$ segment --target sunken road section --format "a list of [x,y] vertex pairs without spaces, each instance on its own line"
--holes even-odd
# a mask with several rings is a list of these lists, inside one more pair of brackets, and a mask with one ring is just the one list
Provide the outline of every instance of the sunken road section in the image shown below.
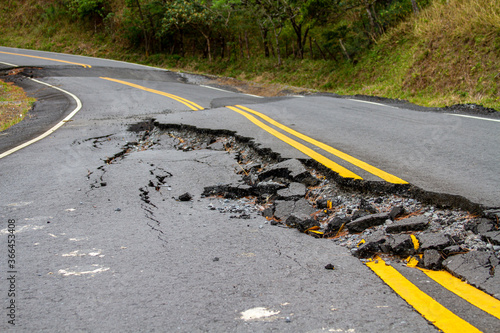
[[[277,227],[292,228],[316,238],[327,239],[334,244],[347,247],[353,255],[365,261],[378,256],[388,261],[402,262],[409,266],[437,270],[445,269],[480,289],[498,298],[500,294],[500,273],[495,272],[500,266],[500,232],[499,227],[500,209],[492,209],[473,203],[462,197],[428,192],[411,185],[397,185],[380,182],[370,182],[342,178],[314,162],[294,159],[282,159],[278,153],[258,147],[250,138],[237,136],[234,132],[195,128],[190,126],[162,124],[150,120],[129,126],[129,131],[137,133],[137,141],[125,143],[122,151],[104,161],[108,166],[134,152],[149,149],[165,144],[182,151],[207,150],[224,151],[234,156],[236,166],[234,170],[241,178],[237,183],[217,184],[204,188],[202,197],[219,197],[222,202],[237,202],[230,207],[218,208],[211,204],[206,208],[231,214],[230,218],[245,219],[257,211],[266,218],[268,223]],[[155,166],[153,181],[139,189],[145,215],[150,221],[153,229],[159,222],[155,216],[155,205],[150,199],[150,193],[165,185],[165,179],[172,175],[159,166]],[[106,185],[101,175],[106,171],[104,167],[97,171],[90,190]],[[186,193],[177,199],[191,201],[193,196]],[[109,137],[93,138],[98,142]]]

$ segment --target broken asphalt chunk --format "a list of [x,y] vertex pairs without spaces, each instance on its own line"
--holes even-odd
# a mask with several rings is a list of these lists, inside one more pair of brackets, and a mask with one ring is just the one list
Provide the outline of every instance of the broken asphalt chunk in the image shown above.
[[325,230],[325,234],[328,236],[335,236],[335,234],[341,230],[349,221],[350,223],[350,218],[345,216],[336,216],[331,220],[329,221]]
[[319,222],[315,221],[311,216],[303,213],[298,212],[294,212],[286,219],[285,224],[288,226],[293,228],[297,228],[299,231],[304,232],[309,229],[316,226],[318,227],[320,226]]
[[266,217],[267,218],[272,218],[274,215],[274,206],[269,206],[271,207],[266,207],[262,212],[262,216]]
[[296,201],[287,201],[279,200],[275,201],[275,207],[274,216],[278,219],[284,221],[289,217],[291,213],[295,212],[299,213],[299,212],[309,216],[315,212],[315,210],[306,199],[303,198]]
[[286,185],[285,185],[281,183],[269,180],[270,181],[260,182],[255,186],[256,193],[260,195],[267,194],[275,194],[278,190],[286,188]]
[[411,255],[415,253],[413,242],[408,234],[395,234],[397,235],[392,235],[389,242],[391,249],[393,253],[398,255],[405,256]]
[[443,249],[442,251],[446,256],[450,256],[463,253],[466,252],[461,246],[457,245],[451,245],[453,246],[449,246]]
[[307,189],[306,186],[301,183],[293,182],[289,184],[288,188],[282,189],[277,191],[278,198],[284,200],[297,200],[304,197],[306,194]]
[[486,216],[486,217],[496,221],[498,223],[500,219],[500,209],[492,209],[488,210],[485,210],[484,212],[484,216]]
[[359,210],[365,211],[366,212],[370,214],[374,214],[378,213],[378,211],[375,206],[374,206],[366,200],[365,199],[361,199],[359,206]]
[[317,184],[318,180],[311,175],[310,173],[299,160],[295,159],[289,159],[276,164],[265,170],[259,175],[259,180],[264,180],[270,178],[270,177],[275,178],[284,178],[288,179],[292,181],[303,183],[307,186],[311,186]]
[[482,233],[481,235],[484,240],[494,245],[500,245],[500,231],[496,230],[497,231],[490,231]]
[[420,242],[420,249],[423,251],[430,249],[441,250],[453,244],[448,236],[440,233],[424,233],[420,234],[418,238]]
[[190,201],[192,199],[192,195],[189,193],[187,192],[183,194],[178,197],[178,200],[181,201]]
[[388,252],[387,249],[381,247],[387,242],[387,237],[381,232],[376,232],[365,240],[365,241],[358,249],[355,254],[360,258],[367,258],[377,253],[384,252]]
[[389,214],[391,220],[396,220],[394,219],[406,213],[404,207],[400,206],[397,206],[392,208]]
[[223,142],[221,141],[217,141],[209,145],[208,146],[209,149],[219,151],[225,151],[225,146]]
[[476,221],[468,224],[466,227],[467,230],[471,230],[472,231],[476,234],[484,234],[484,233],[496,230],[496,223],[492,220],[484,218],[481,218]]
[[201,197],[206,197],[220,195],[226,198],[239,198],[251,195],[252,189],[249,185],[236,183],[229,184],[223,184],[212,186],[205,187]]
[[492,252],[471,251],[467,253],[452,256],[443,261],[443,266],[454,275],[466,280],[471,284],[476,286],[497,297],[500,296],[500,274],[495,274],[499,264],[499,261]]
[[427,269],[436,270],[440,269],[441,265],[441,263],[443,259],[439,251],[433,249],[429,249],[424,251],[423,258],[423,267]]
[[413,216],[415,217],[410,217],[396,222],[386,227],[386,233],[398,233],[410,231],[421,231],[427,228],[429,222],[429,218],[424,216]]
[[376,213],[378,214],[373,214],[361,217],[351,222],[346,224],[347,229],[352,233],[359,233],[370,227],[377,226],[385,223],[385,222],[389,217],[389,213]]

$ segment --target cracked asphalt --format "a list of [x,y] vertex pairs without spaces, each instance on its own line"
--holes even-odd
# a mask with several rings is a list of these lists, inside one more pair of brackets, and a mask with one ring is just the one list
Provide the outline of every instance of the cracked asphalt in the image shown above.
[[[3,180],[3,191],[9,195],[1,215],[17,220],[19,280],[18,331],[167,331],[196,332],[215,331],[320,331],[324,329],[367,331],[402,331],[427,332],[435,330],[345,249],[296,232],[270,226],[263,217],[255,213],[248,219],[231,219],[229,215],[208,209],[209,203],[218,204],[218,199],[200,198],[203,187],[216,183],[236,181],[234,156],[225,152],[200,151],[184,152],[171,149],[136,151],[118,162],[106,165],[102,177],[107,186],[91,188],[94,177],[102,178],[98,171],[106,157],[119,152],[122,141],[130,137],[125,131],[99,148],[93,148],[91,141],[71,146],[72,137],[66,137],[68,149],[61,149],[47,161],[46,155],[53,150],[50,140],[42,141],[33,147],[27,162],[20,152],[3,161],[3,168],[16,169],[19,177]],[[156,178],[159,166],[173,175],[164,179],[170,188],[150,189],[149,204],[142,199],[140,189]],[[258,320],[241,320],[241,312],[258,307],[264,307],[279,314]],[[188,203],[174,199],[187,191],[195,198]],[[323,269],[329,263],[336,265],[333,271]],[[37,191],[25,191],[35,186],[41,189],[43,196]]]
[[[154,118],[159,122],[235,131],[286,157],[305,158],[281,142],[269,139],[269,135],[244,122],[242,117],[222,107],[230,100],[231,104],[263,103],[262,110],[274,110],[281,121],[302,130],[315,130],[314,125],[287,113],[299,99],[294,98],[260,99],[186,83],[178,74],[125,63],[65,55],[45,54],[51,57],[92,64],[92,69],[56,64],[47,60],[1,55],[0,60],[11,64],[44,68],[33,75],[41,80],[75,93],[84,106],[72,119],[48,137],[0,160],[0,215],[3,221],[16,220],[16,325],[9,324],[6,314],[11,297],[7,297],[9,284],[0,282],[0,297],[5,314],[0,317],[0,328],[23,332],[44,331],[134,332],[138,331],[187,332],[374,332],[434,332],[438,330],[395,293],[364,264],[346,249],[326,240],[318,240],[296,231],[272,226],[258,212],[252,212],[249,219],[238,219],[208,207],[232,203],[202,196],[204,187],[237,181],[235,153],[214,150],[178,151],[168,137],[154,146],[146,146],[138,132],[130,131],[129,126]],[[35,116],[0,137],[1,152],[13,147],[20,133],[31,138],[48,129],[66,115],[52,109],[48,99],[39,106],[48,110],[46,119],[28,133],[29,125],[42,117]],[[428,189],[463,195],[472,201],[489,207],[498,205],[497,185],[488,183],[475,193],[469,183],[484,183],[469,179],[465,182],[439,187],[438,180]],[[128,80],[186,98],[210,110],[194,112],[175,100],[103,80],[99,76]],[[409,179],[408,164],[391,168],[394,161],[380,156],[382,147],[376,147],[370,155],[389,171],[405,170],[399,176]],[[0,269],[7,272],[7,227],[0,228]],[[316,112],[330,102],[330,98],[313,97],[307,105],[309,111]],[[445,118],[450,128],[461,128],[468,120]],[[495,141],[495,126],[489,124],[483,131],[490,141]],[[66,113],[74,108],[75,102],[65,97],[60,102]],[[328,122],[337,123],[338,112],[330,110],[325,116]],[[419,183],[429,172],[427,165],[416,179],[416,184],[425,188],[425,183]],[[343,101],[340,110],[354,111],[353,102]],[[489,163],[497,157],[485,152],[481,163]],[[439,158],[430,153],[424,141],[419,149],[424,149],[426,158]],[[187,192],[194,197],[189,201],[179,201],[178,197]],[[498,165],[483,177],[494,179]],[[335,128],[327,131],[345,134],[351,130]],[[12,52],[39,54],[31,51],[0,48]],[[453,174],[457,169],[445,166],[441,169]],[[420,162],[419,157],[408,158],[410,164]],[[486,331],[495,331],[495,324],[487,324]],[[20,85],[33,86],[26,78]],[[335,270],[325,269],[327,264],[334,264]],[[30,89],[33,94],[40,94],[36,87]],[[395,129],[382,126],[384,133]],[[394,148],[397,155],[406,153]],[[461,191],[469,185],[471,192]]]

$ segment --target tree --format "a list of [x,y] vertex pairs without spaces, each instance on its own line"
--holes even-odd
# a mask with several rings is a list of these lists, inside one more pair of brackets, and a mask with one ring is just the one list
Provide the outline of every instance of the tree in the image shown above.
[[161,50],[161,35],[159,34],[161,29],[161,20],[163,16],[163,0],[126,0],[127,7],[132,10],[127,23],[134,25],[128,29],[132,29],[138,25],[141,32],[144,44],[146,56],[157,50]]
[[107,2],[104,0],[70,0],[68,3],[68,8],[70,12],[75,17],[86,20],[93,21],[94,25],[94,31],[97,32],[97,26],[101,24],[110,11]]
[[325,23],[331,11],[335,6],[338,6],[339,0],[278,0],[282,2],[285,7],[286,18],[290,23],[296,35],[297,51],[298,57],[302,59],[304,56],[304,50],[309,32],[315,25]]
[[207,47],[207,53],[209,61],[212,61],[211,32],[214,27],[220,22],[221,16],[217,15],[210,7],[212,3],[208,1],[198,0],[193,1],[177,0],[173,0],[164,4],[165,13],[162,22],[162,33],[167,33],[174,29],[181,32],[184,29],[188,28],[193,29],[200,33],[205,39]]

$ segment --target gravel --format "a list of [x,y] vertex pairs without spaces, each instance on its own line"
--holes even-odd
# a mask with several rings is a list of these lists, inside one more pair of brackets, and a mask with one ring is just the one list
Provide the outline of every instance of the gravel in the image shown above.
[[[260,150],[249,138],[241,138],[225,133],[189,128],[161,129],[156,128],[148,132],[147,140],[140,141],[128,149],[150,149],[174,138],[174,148],[185,151],[204,149],[225,150],[236,155],[234,171],[242,177],[239,184],[218,184],[206,189],[203,195],[214,199],[207,209],[216,210],[233,218],[248,219],[261,215],[265,216],[270,225],[294,227],[317,238],[326,238],[334,244],[348,248],[352,254],[363,260],[368,256],[380,255],[397,262],[405,261],[409,252],[420,258],[419,266],[435,269],[443,269],[441,261],[469,252],[483,252],[490,257],[500,259],[500,244],[495,244],[498,228],[499,210],[490,210],[483,214],[452,207],[445,207],[424,203],[404,191],[387,188],[377,191],[360,191],[346,185],[325,173],[312,168],[297,160],[282,160],[276,153]],[[377,221],[353,228],[353,222],[370,220]],[[408,235],[413,235],[417,243],[408,241]],[[461,265],[461,271],[469,271]],[[293,215],[293,221],[286,221]],[[371,245],[370,238],[376,239]]]

